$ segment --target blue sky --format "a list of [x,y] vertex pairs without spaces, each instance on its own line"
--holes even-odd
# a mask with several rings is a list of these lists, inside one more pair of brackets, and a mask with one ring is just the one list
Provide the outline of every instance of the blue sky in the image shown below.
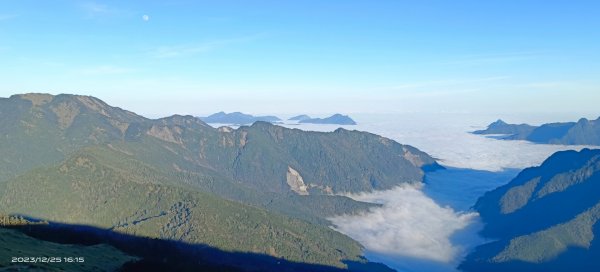
[[130,109],[148,116],[162,116],[174,113],[205,114],[221,110],[257,113],[410,112],[530,113],[565,112],[600,115],[600,1],[262,1],[0,1],[0,97],[26,92],[71,93],[94,95],[114,105]]

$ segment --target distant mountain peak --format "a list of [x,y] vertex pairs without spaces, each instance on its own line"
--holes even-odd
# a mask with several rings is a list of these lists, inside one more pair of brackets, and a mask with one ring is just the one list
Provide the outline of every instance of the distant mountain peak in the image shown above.
[[282,120],[275,116],[255,116],[247,114],[241,112],[237,112],[227,113],[222,111],[217,113],[210,115],[206,117],[198,117],[203,121],[207,123],[214,123],[233,124],[237,124],[242,125],[251,124],[258,121],[264,121],[273,123],[274,122],[278,122]]
[[299,115],[289,118],[288,120],[302,121],[303,120],[311,119],[311,117],[305,114],[301,114],[303,115]]
[[326,124],[347,125],[356,125],[357,123],[351,118],[347,115],[337,113],[325,118],[316,118],[300,120],[299,122],[302,123],[322,124]]
[[583,123],[587,123],[591,121],[586,118],[580,118],[577,123],[581,124]]

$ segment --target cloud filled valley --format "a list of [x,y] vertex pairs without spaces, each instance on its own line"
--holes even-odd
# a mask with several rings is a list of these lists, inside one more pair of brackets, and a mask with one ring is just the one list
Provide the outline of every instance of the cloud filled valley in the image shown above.
[[[426,174],[425,183],[417,185],[402,185],[391,190],[347,195],[355,200],[383,204],[377,208],[372,208],[369,212],[357,215],[344,215],[330,218],[334,228],[360,242],[366,249],[366,255],[370,260],[382,262],[400,271],[455,271],[462,258],[473,248],[485,241],[477,235],[482,226],[477,213],[471,210],[473,203],[484,193],[508,182],[523,168],[538,165],[553,153],[562,150],[583,148],[578,146],[569,146],[534,144],[523,141],[503,141],[468,133],[476,126],[486,124],[488,118],[465,118],[465,115],[447,115],[416,119],[402,114],[393,118],[380,119],[376,116],[357,116],[359,125],[347,128],[379,134],[405,144],[413,145],[439,159],[440,163],[449,168]],[[331,131],[334,126],[302,125],[296,128],[307,130]]]

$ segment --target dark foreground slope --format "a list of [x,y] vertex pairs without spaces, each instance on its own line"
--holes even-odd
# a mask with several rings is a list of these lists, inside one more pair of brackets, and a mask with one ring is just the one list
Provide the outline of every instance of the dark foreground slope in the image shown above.
[[478,247],[460,267],[467,271],[600,271],[600,264],[597,260],[600,256],[600,241],[596,238],[600,233],[600,227],[597,223],[600,218],[600,150],[585,149],[580,152],[568,151],[555,153],[540,166],[524,170],[508,184],[486,194],[479,199],[475,207],[486,224],[482,234],[497,241]]
[[342,129],[329,133],[307,132],[285,128],[262,122],[235,130],[225,127],[216,129],[191,116],[176,116],[155,120],[148,119],[109,105],[93,97],[66,95],[25,94],[0,100],[0,150],[3,155],[0,165],[0,212],[7,214],[20,214],[66,224],[84,224],[128,235],[206,245],[220,250],[262,254],[294,262],[348,268],[347,261],[369,265],[361,256],[362,246],[349,238],[331,230],[325,218],[338,214],[363,211],[373,205],[334,195],[339,192],[356,192],[390,188],[404,182],[421,182],[424,170],[440,167],[430,156],[416,149],[373,134]]
[[[340,267],[289,261],[283,258],[264,254],[234,251],[224,251],[208,245],[187,243],[175,240],[157,239],[127,234],[121,232],[83,225],[66,224],[44,221],[28,218],[3,216],[0,220],[0,240],[2,244],[0,248],[0,270],[15,271],[190,271],[308,271],[334,272],[347,270]],[[392,271],[383,265],[368,263],[360,261],[343,260],[350,271]],[[30,259],[33,257],[48,257],[52,262]],[[11,224],[1,224],[5,218],[13,219]]]
[[485,135],[496,134],[504,134],[499,138],[510,140],[526,140],[536,143],[551,144],[574,145],[600,145],[600,118],[593,120],[582,118],[577,122],[555,123],[550,123],[539,126],[532,126],[525,124],[508,124],[500,120],[489,125],[487,129],[475,131],[472,133]]
[[[97,243],[86,245],[74,243],[68,244],[55,243],[25,235],[21,230],[29,230],[39,229],[47,227],[47,223],[28,225],[30,223],[23,219],[14,220],[14,218],[0,215],[0,270],[5,271],[102,271],[114,271],[119,269],[129,262],[137,262],[139,258],[127,254],[110,245],[106,244]],[[36,257],[47,257],[46,262],[33,259]]]

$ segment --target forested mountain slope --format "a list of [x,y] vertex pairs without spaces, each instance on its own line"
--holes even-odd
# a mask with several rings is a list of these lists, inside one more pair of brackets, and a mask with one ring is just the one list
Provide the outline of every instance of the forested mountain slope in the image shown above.
[[461,266],[464,270],[471,271],[598,271],[600,267],[596,261],[600,254],[599,241],[597,237],[600,232],[598,221],[600,217],[600,150],[585,149],[579,152],[573,151],[556,152],[539,167],[526,169],[508,184],[486,194],[479,199],[475,207],[486,225],[481,234],[497,241],[478,247]]

